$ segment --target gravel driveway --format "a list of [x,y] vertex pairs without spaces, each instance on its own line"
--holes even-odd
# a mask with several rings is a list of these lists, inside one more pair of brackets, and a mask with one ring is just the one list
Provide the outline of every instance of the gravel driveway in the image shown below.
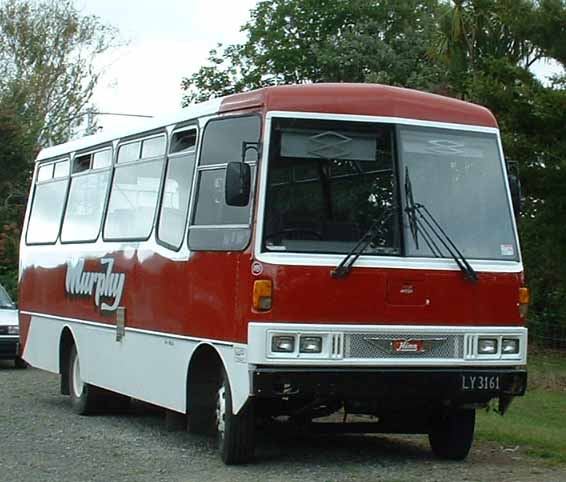
[[183,432],[168,432],[165,427],[163,410],[135,402],[127,413],[122,414],[81,417],[71,412],[67,397],[59,395],[58,377],[35,369],[15,370],[9,362],[0,362],[0,482],[127,482],[249,481],[361,481],[487,481],[566,481],[566,467],[549,467],[516,451],[511,451],[493,444],[476,444],[466,462],[460,463],[440,461],[432,457],[425,437],[377,436],[341,436],[321,437],[284,434],[273,428],[261,433],[258,440],[257,461],[252,465],[237,467],[224,467],[216,453],[213,441]]

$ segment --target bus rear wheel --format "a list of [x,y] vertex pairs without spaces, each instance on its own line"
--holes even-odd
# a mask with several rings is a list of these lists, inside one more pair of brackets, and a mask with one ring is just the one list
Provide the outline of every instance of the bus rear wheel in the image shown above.
[[70,352],[68,369],[67,372],[69,377],[68,382],[72,408],[78,415],[87,415],[94,412],[99,402],[100,396],[99,389],[85,382],[82,378],[81,373],[79,356],[75,345],[73,345]]
[[475,423],[475,409],[455,409],[441,412],[433,422],[433,427],[429,434],[429,440],[433,453],[438,457],[451,460],[462,460],[466,458],[473,443]]
[[234,465],[246,463],[253,459],[255,450],[255,419],[252,400],[248,401],[238,414],[234,414],[233,411],[231,392],[227,374],[223,370],[221,381],[217,392],[216,415],[216,426],[218,443],[218,447],[221,458],[226,465]]

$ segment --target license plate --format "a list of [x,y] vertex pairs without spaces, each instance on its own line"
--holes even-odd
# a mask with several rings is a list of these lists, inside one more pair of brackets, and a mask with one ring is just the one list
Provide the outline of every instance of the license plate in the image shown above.
[[463,391],[499,391],[500,384],[499,375],[483,375],[477,374],[473,375],[469,375],[465,374],[467,375],[462,375],[461,386]]

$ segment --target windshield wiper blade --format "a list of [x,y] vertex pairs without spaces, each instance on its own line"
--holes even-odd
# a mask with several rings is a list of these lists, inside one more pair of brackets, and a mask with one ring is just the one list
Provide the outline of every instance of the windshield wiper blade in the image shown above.
[[417,249],[419,249],[418,244],[417,233],[420,232],[427,245],[433,254],[437,257],[441,257],[442,252],[435,239],[440,242],[448,252],[463,273],[466,279],[474,283],[478,281],[478,277],[475,271],[447,233],[425,205],[419,203],[415,203],[413,197],[412,188],[409,176],[408,168],[405,169],[405,184],[406,200],[407,206],[405,210],[409,219],[411,231]]
[[405,169],[405,186],[404,184],[407,208],[406,210],[409,221],[409,225],[410,229],[416,248],[419,249],[418,236],[418,230],[416,217],[416,213],[414,209],[415,204],[413,195],[412,186],[409,175],[408,166]]
[[356,261],[379,232],[382,227],[390,218],[392,214],[391,210],[387,209],[380,217],[376,219],[370,227],[347,254],[337,267],[331,271],[331,276],[334,278],[342,278],[348,275]]

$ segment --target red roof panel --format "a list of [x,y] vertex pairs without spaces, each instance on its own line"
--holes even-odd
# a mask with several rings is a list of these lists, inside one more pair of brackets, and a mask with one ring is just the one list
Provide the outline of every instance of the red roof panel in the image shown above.
[[474,125],[490,127],[497,127],[497,123],[490,111],[483,107],[456,99],[414,90],[375,84],[311,84],[269,87],[249,92],[229,96],[224,99],[219,112],[227,112],[252,108],[262,106],[267,111],[275,110],[394,117],[431,121]]

